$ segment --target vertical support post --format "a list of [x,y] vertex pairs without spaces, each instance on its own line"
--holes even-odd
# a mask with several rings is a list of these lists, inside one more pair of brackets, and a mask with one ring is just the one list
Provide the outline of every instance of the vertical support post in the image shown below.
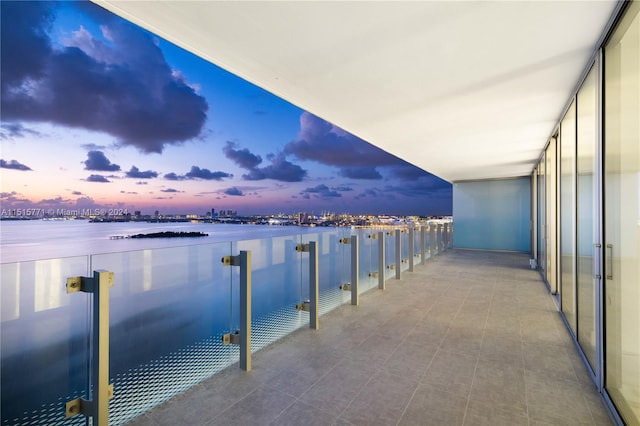
[[421,246],[420,252],[421,264],[425,264],[426,260],[426,254],[425,256],[426,248],[426,233],[425,226],[421,226],[420,229],[420,248]]
[[359,303],[359,296],[358,292],[359,282],[359,250],[358,237],[358,235],[351,236],[351,304],[357,306]]
[[430,239],[429,237],[430,253],[430,257],[433,258],[436,254],[436,224],[432,223],[431,223],[429,227],[429,231]]
[[385,232],[378,232],[378,288],[384,290],[385,288],[385,272],[386,268],[385,259]]
[[319,302],[318,269],[318,257],[317,242],[311,241],[309,244],[309,275],[310,319],[310,329],[319,329],[319,311],[318,306]]
[[240,251],[240,329],[240,356],[239,365],[242,370],[251,372],[251,315],[252,307],[251,303],[252,289],[251,258],[251,251]]
[[442,248],[443,252],[447,250],[448,246],[448,225],[449,224],[445,223],[443,225],[443,235]]
[[439,253],[441,253],[445,250],[443,250],[444,244],[443,242],[444,228],[443,224],[438,224],[438,235],[439,233],[438,241],[439,245],[438,250]]
[[396,275],[395,279],[400,280],[401,278],[401,247],[402,249],[401,242],[401,230],[396,228],[395,233],[395,257],[396,257],[395,261],[396,265],[395,267]]
[[415,247],[414,248],[415,240],[415,231],[414,227],[410,227],[408,228],[409,236],[409,267],[408,271],[413,273],[414,269]]
[[93,388],[92,397],[93,403],[91,407],[91,414],[96,425],[104,426],[108,426],[108,407],[111,391],[109,384],[109,288],[113,283],[113,273],[105,271],[94,271],[93,278],[94,289],[93,294],[93,335],[92,350],[94,363],[92,373],[92,382]]
[[113,385],[109,385],[109,311],[110,299],[109,290],[114,281],[114,273],[107,271],[94,271],[93,277],[68,277],[66,285],[67,293],[83,292],[92,294],[92,331],[91,348],[93,361],[91,365],[90,380],[91,378],[90,391],[91,401],[79,398],[69,401],[65,404],[65,413],[67,418],[80,414],[91,417],[94,425],[99,426],[108,426],[109,408],[109,401],[113,395]]

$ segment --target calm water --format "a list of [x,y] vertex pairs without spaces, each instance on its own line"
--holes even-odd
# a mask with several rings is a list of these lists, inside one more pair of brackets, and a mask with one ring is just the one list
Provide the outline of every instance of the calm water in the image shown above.
[[[118,223],[91,223],[85,220],[45,221],[34,220],[30,221],[0,221],[0,263],[34,260],[136,250],[165,247],[256,239],[278,236],[318,232],[317,228],[285,226],[189,223],[152,223],[140,222]],[[207,233],[208,237],[192,238],[130,239],[110,240],[109,236],[157,232],[162,231],[191,232],[200,232]]]

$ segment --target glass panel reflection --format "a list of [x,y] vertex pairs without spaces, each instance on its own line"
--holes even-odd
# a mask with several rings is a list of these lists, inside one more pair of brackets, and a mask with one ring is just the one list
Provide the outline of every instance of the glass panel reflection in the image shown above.
[[385,270],[385,279],[395,278],[396,274],[395,272],[396,252],[395,232],[391,227],[385,231],[385,261],[386,265]]
[[110,341],[110,376],[115,388],[115,396],[110,402],[110,423],[121,424],[206,378],[237,360],[237,348],[222,345],[222,333],[230,331],[231,296],[230,291],[231,267],[224,267],[221,262],[222,257],[230,254],[230,243],[220,243],[96,255],[92,256],[92,268],[113,271],[115,284],[111,290]]
[[347,253],[349,246],[338,243],[345,233],[343,229],[337,229],[331,231],[322,233],[318,235],[319,258],[319,294],[320,314],[322,315],[349,301],[350,301],[350,293],[345,291],[340,290],[339,286],[344,283],[350,281],[350,269],[348,269],[350,264],[350,249]]
[[377,278],[371,276],[372,273],[377,273],[377,240],[371,238],[372,235],[377,236],[376,230],[371,228],[367,229],[361,229],[356,230],[359,240],[359,260],[360,266],[359,270],[360,274],[359,281],[359,289],[361,294],[373,288],[377,288]]
[[409,269],[409,259],[410,255],[409,244],[409,228],[403,227],[401,230],[400,239],[401,237],[401,271],[405,271]]
[[[308,266],[305,275],[302,269],[302,254],[295,249],[300,237],[296,235],[289,236],[266,238],[258,240],[239,241],[233,244],[233,252],[251,251],[252,263],[252,328],[251,332],[252,352],[256,352],[309,322],[309,313],[296,310],[296,304],[301,303],[303,299],[302,288],[308,285]],[[234,294],[236,288],[239,284],[239,268],[235,267],[233,271]],[[239,327],[239,323],[234,323],[235,327]],[[308,291],[304,293],[308,296]]]
[[65,402],[80,397],[88,398],[90,320],[88,315],[92,295],[84,293],[66,294],[66,278],[77,276],[89,276],[88,257],[78,257],[0,264],[0,276],[1,326],[0,330],[1,378],[1,411],[2,424],[32,424],[45,425],[56,424],[83,425],[86,420],[82,415],[65,420]]

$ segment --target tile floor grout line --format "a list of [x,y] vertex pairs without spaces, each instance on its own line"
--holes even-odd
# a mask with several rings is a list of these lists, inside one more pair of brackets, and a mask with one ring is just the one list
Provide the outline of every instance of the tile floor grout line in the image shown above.
[[[315,386],[323,379],[327,376],[340,365],[344,362],[346,362],[351,358],[350,356],[353,350],[349,350],[348,354],[343,357],[337,362],[326,372],[322,375],[310,386],[302,393],[296,398],[294,402],[298,402],[299,401],[306,404],[311,406],[316,409],[323,410],[323,409],[317,406],[301,400],[301,398],[305,395]],[[373,334],[373,330],[363,341],[363,342],[369,337]],[[335,418],[339,418],[339,414],[338,416]]]
[[[341,412],[337,418],[348,422],[349,421],[340,417],[344,414],[351,405],[358,397],[366,387],[373,379],[376,374],[384,370],[384,366],[402,346],[402,342],[407,341],[406,335],[400,344],[398,344],[396,348],[385,361],[380,368],[377,368],[375,372],[365,384],[360,389],[357,394]],[[419,380],[416,388],[412,394],[412,398],[419,386],[420,382]],[[415,330],[418,326],[418,320],[411,330]],[[425,314],[421,319],[423,319],[433,307],[433,304],[431,307]],[[408,405],[408,403],[400,417],[401,420]],[[422,378],[426,373],[427,367],[423,373]],[[433,359],[433,356],[430,362],[431,363]],[[395,291],[390,289],[389,291]],[[390,322],[393,318],[389,320]]]
[[[433,355],[429,363],[425,369],[415,389],[405,407],[396,424],[398,426],[402,420],[416,393],[420,387],[424,378],[429,370],[434,360],[437,356],[439,352],[446,352],[440,347],[445,340],[451,329],[453,323],[463,305],[461,304],[453,319],[449,323],[447,330],[443,337],[441,338],[436,351]],[[446,296],[446,291],[452,286],[450,285],[445,288],[440,290],[439,298],[443,296],[443,291]],[[440,260],[440,257],[436,258]]]
[[[527,417],[527,424],[531,426],[532,420],[530,415],[529,404],[529,389],[528,382],[526,378],[527,372],[527,365],[525,355],[525,346],[524,337],[522,331],[522,320],[519,314],[518,316],[518,324],[520,337],[520,341],[522,357],[522,362],[524,374],[524,382],[525,402]],[[520,309],[520,298],[517,296],[518,306]],[[521,309],[518,310],[521,311]]]
[[[484,342],[484,338],[486,333],[486,327],[488,322],[488,318],[490,309],[489,309],[485,317],[485,321],[483,327],[482,339],[479,352],[477,356],[471,383],[468,396],[463,415],[462,424],[464,426],[466,419],[472,393],[478,367],[480,356]],[[492,300],[493,300],[493,296],[495,292],[495,283],[492,288],[491,300]],[[494,302],[490,301],[490,308],[492,304]]]
[[[323,411],[325,411],[321,408],[314,405],[301,400],[301,398],[315,386],[319,382],[325,377],[339,365],[344,362],[350,358],[348,355],[339,361],[330,369],[324,374],[317,379],[312,385],[308,387],[306,391],[301,394],[295,399],[294,403],[299,401],[309,405],[316,409]],[[369,382],[373,379],[374,374],[369,379],[361,388],[356,395],[349,403],[336,417],[336,419],[345,420],[340,417],[348,408],[352,403],[358,397]],[[375,331],[373,329],[363,340],[361,344],[365,341],[370,337],[374,335]],[[382,368],[377,368],[376,373],[382,370]],[[385,291],[395,291],[391,288]],[[353,353],[353,349],[349,351],[349,354]],[[373,288],[366,292],[367,293],[372,290],[376,290]],[[281,411],[276,418],[283,413]],[[346,303],[341,306],[346,306]],[[391,354],[390,358],[394,354]],[[418,326],[416,325],[414,329]]]
[[260,385],[258,386],[257,386],[244,396],[236,401],[225,409],[211,418],[206,422],[202,425],[204,426],[211,425],[214,420],[218,418],[230,410],[235,406],[255,392],[257,391]]
[[[442,343],[451,326],[450,323],[447,331],[438,344],[436,351],[432,356],[432,357],[424,371],[420,379],[417,384],[417,385],[399,417],[398,421],[396,422],[396,426],[398,426],[402,420],[407,410],[414,398],[416,393],[420,387],[423,380],[437,355],[441,350],[440,346]],[[436,259],[429,258],[434,262],[436,262]],[[442,296],[441,291],[438,298]],[[433,309],[434,304],[429,310]]]

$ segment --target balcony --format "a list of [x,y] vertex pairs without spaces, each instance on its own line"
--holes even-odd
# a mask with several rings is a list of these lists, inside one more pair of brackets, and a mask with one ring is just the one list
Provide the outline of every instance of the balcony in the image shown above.
[[612,424],[549,294],[536,271],[529,269],[528,257],[523,254],[450,250],[403,276],[401,281],[389,281],[385,291],[372,290],[363,295],[359,307],[344,305],[324,316],[320,330],[301,329],[255,355],[253,372],[246,373],[233,366],[133,421],[130,425],[301,425],[396,425],[507,425]]
[[[241,242],[93,256],[88,264],[108,266],[116,270],[112,301],[111,380],[116,385],[110,405],[110,424],[150,425],[381,424],[493,424],[611,424],[608,414],[559,315],[553,299],[525,254],[454,250],[445,250],[449,241],[442,227],[432,226],[423,232],[415,229],[387,231],[347,230]],[[49,334],[59,336],[64,324],[74,324],[83,331],[88,309],[83,295],[66,295],[78,305],[63,320],[55,313],[57,296],[49,294],[47,307],[36,299],[30,315],[3,314],[3,412],[12,377],[36,377],[15,370],[10,344],[19,322],[29,321],[22,346],[45,339],[44,355],[32,354],[21,359],[28,373],[38,365],[56,364],[45,353],[55,347]],[[238,369],[238,347],[220,344],[221,330],[194,340],[194,335],[219,322],[215,317],[222,315],[225,331],[234,331],[237,320],[237,271],[214,264],[209,259],[249,247],[254,256],[253,360],[251,372]],[[66,386],[69,396],[88,396],[86,377],[91,367],[86,349],[88,341],[67,330],[72,361],[57,360],[59,369],[79,365],[61,384],[42,378],[40,384]],[[294,251],[297,245],[319,240],[320,328],[310,330],[308,312],[295,310],[295,302],[306,298],[305,287],[311,280],[306,271],[312,263],[307,254]],[[64,419],[64,401],[53,402],[22,417],[4,418],[2,424],[29,424],[34,418],[50,418],[48,424],[84,424],[81,415]],[[47,261],[39,265],[2,264],[3,284],[33,271],[36,276],[63,274],[76,259],[59,259],[54,269]],[[359,305],[351,306],[349,292],[337,290],[337,284],[354,277],[349,255],[355,247],[338,241],[359,236]],[[220,290],[195,285],[214,277],[225,284],[225,297],[211,305],[206,290]],[[260,280],[283,284],[265,291],[258,288]],[[379,289],[374,271],[383,270],[385,290]],[[15,397],[33,390],[13,384]],[[376,262],[381,247],[385,258],[383,268]],[[190,259],[185,270],[173,266],[184,265],[183,256]],[[42,333],[43,325],[44,320],[53,333]],[[165,287],[178,277],[181,285]]]

